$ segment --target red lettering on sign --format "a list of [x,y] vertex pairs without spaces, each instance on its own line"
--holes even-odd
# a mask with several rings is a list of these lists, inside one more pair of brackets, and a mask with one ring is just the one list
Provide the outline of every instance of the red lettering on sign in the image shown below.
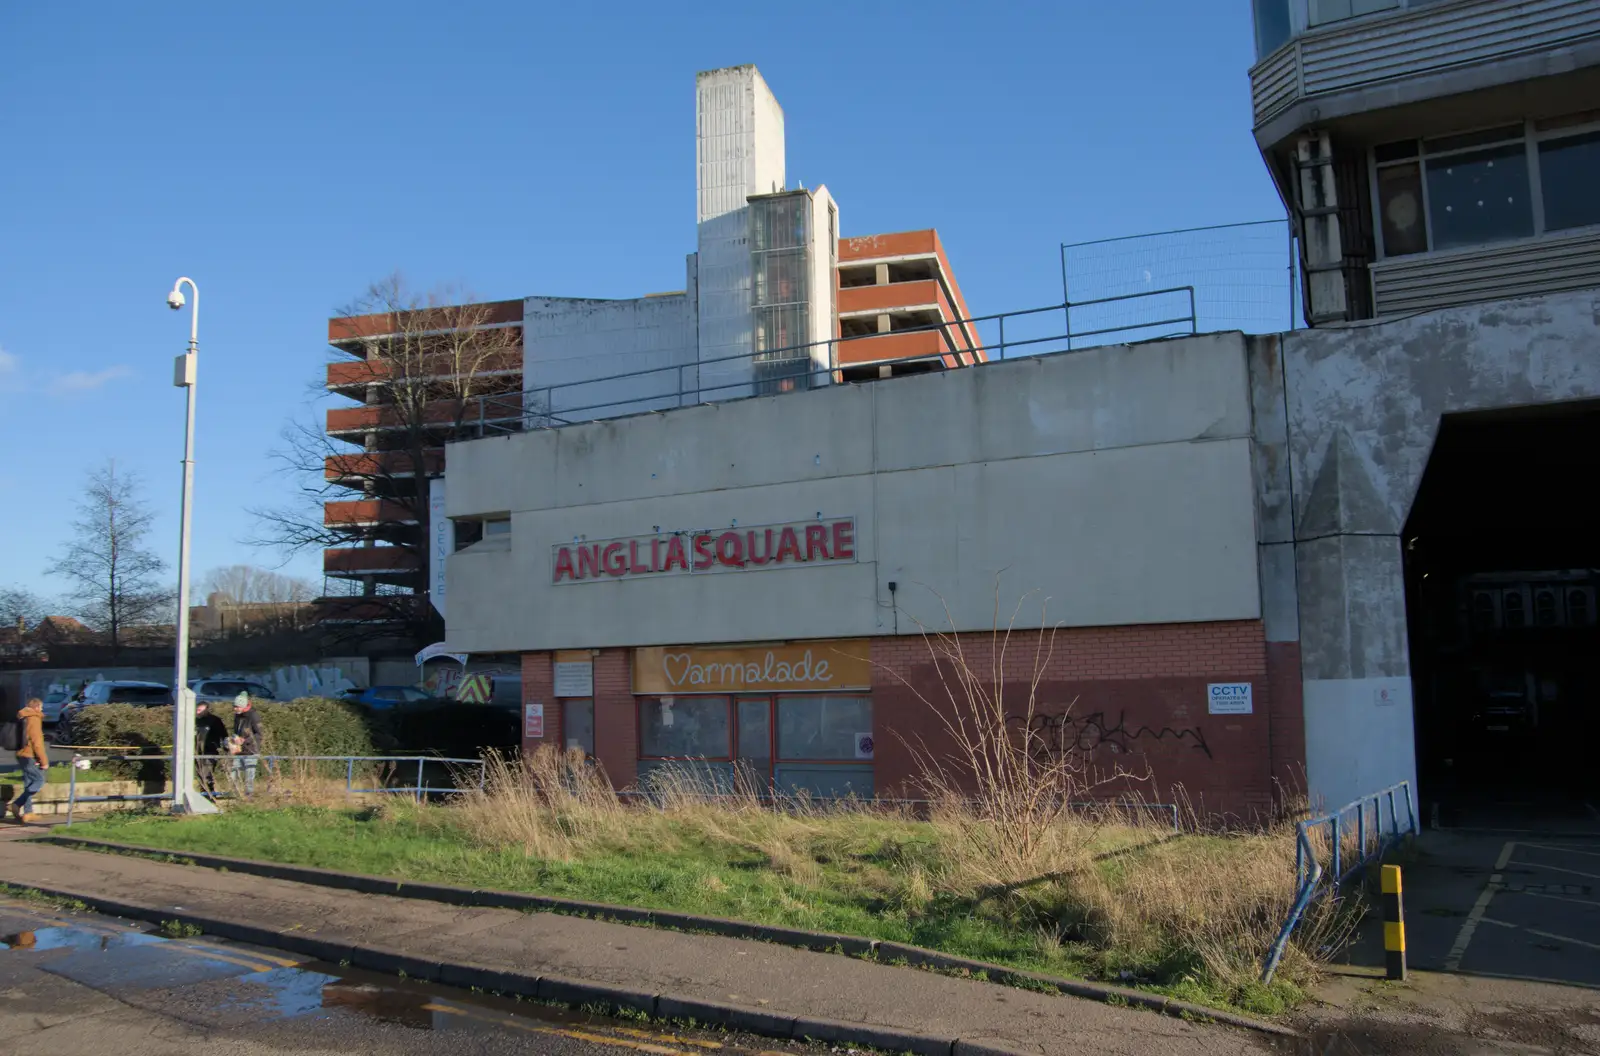
[[823,560],[829,559],[827,544],[828,532],[826,526],[819,524],[806,526],[805,532],[806,538],[806,561],[815,560],[819,551]]
[[683,537],[674,535],[669,542],[665,565],[663,571],[671,572],[675,566],[687,570],[688,564]]
[[629,540],[629,561],[628,570],[631,575],[648,574],[653,569],[639,562],[638,540]]
[[849,521],[838,521],[832,526],[833,548],[833,558],[838,559],[854,559],[853,544],[853,524]]
[[773,559],[773,531],[769,527],[765,532],[765,544],[764,553],[757,555],[757,532],[753,530],[747,533],[748,541],[747,553],[749,562],[755,565],[764,565]]
[[719,563],[729,567],[744,567],[744,557],[743,538],[736,532],[729,531],[722,534],[717,540],[716,551]]
[[578,555],[577,578],[598,578],[602,573],[602,567],[600,558],[601,544],[579,547]]
[[651,559],[650,572],[661,571],[661,539],[653,539],[651,545]]
[[792,527],[786,527],[782,529],[778,550],[774,560],[780,564],[787,559],[801,560],[798,538]]
[[715,561],[712,536],[702,534],[694,537],[695,562],[693,568],[697,571],[708,569]]
[[609,576],[620,577],[627,574],[628,567],[623,545],[619,542],[613,542],[605,546],[601,556],[604,572]]
[[570,548],[564,546],[559,548],[554,570],[554,582],[560,582],[565,574],[566,579],[575,579],[576,575]]

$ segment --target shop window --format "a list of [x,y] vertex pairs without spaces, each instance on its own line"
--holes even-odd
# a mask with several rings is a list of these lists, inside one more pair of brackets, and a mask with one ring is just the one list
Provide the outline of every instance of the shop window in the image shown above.
[[592,758],[595,753],[594,738],[594,704],[592,699],[570,699],[562,702],[562,727],[565,745],[568,750],[579,749],[588,757]]
[[871,757],[860,753],[860,737],[867,736],[869,745],[872,728],[872,711],[870,697],[809,695],[777,697],[778,754],[781,761],[805,760],[854,761]]
[[639,700],[640,754],[642,758],[715,759],[731,759],[731,708],[727,697],[663,697]]

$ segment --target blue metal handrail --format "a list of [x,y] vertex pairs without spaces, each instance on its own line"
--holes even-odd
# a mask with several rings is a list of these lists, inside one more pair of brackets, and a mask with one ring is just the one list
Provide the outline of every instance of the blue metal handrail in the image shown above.
[[[232,761],[251,759],[266,764],[269,771],[277,764],[285,762],[341,762],[346,764],[346,795],[410,793],[419,803],[425,794],[451,794],[463,791],[460,785],[443,788],[424,784],[424,767],[429,763],[478,767],[477,788],[483,790],[486,780],[485,760],[432,756],[344,756],[340,755],[288,756],[262,754],[258,755],[197,755],[195,761]],[[389,763],[417,763],[415,784],[369,788],[354,788],[355,764],[364,762]],[[67,826],[72,825],[76,803],[172,800],[172,792],[98,796],[81,796],[77,794],[77,766],[70,766]],[[173,762],[173,755],[162,755],[115,755],[95,757],[94,762]],[[216,793],[217,798],[230,798],[232,793]]]
[[[1328,891],[1336,891],[1341,884],[1373,862],[1381,859],[1389,849],[1406,837],[1418,835],[1420,828],[1409,781],[1403,781],[1351,802],[1335,811],[1297,822],[1296,849],[1296,869],[1297,892],[1292,908],[1264,958],[1261,982],[1270,983],[1291,936],[1315,897]],[[1318,860],[1310,834],[1326,829],[1330,861],[1327,869]],[[1344,846],[1347,831],[1345,821],[1354,813],[1356,824],[1356,839],[1353,863],[1346,860]],[[1407,817],[1402,830],[1397,799],[1402,794]],[[1390,823],[1387,832],[1383,825],[1382,808],[1384,800],[1388,802]],[[1319,886],[1325,877],[1331,880],[1325,888]],[[1368,826],[1369,806],[1373,824]]]

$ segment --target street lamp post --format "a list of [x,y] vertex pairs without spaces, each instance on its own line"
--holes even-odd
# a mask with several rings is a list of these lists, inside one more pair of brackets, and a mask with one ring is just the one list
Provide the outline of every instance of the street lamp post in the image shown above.
[[174,386],[186,389],[186,420],[183,463],[174,684],[173,761],[173,812],[178,813],[202,814],[216,812],[216,805],[194,789],[195,753],[195,707],[192,692],[188,688],[189,604],[189,570],[193,475],[193,455],[198,344],[198,287],[191,278],[179,277],[166,300],[172,310],[181,310],[185,302],[181,287],[187,283],[192,295],[191,334],[186,352],[175,359]]

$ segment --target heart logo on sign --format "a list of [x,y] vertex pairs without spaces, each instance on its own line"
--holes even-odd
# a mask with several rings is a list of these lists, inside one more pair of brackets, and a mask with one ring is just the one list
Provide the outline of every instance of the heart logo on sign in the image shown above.
[[[683,685],[689,674],[692,664],[692,657],[688,654],[664,654],[662,661],[663,673],[670,685],[675,688]],[[674,670],[674,664],[681,665],[675,674]]]

